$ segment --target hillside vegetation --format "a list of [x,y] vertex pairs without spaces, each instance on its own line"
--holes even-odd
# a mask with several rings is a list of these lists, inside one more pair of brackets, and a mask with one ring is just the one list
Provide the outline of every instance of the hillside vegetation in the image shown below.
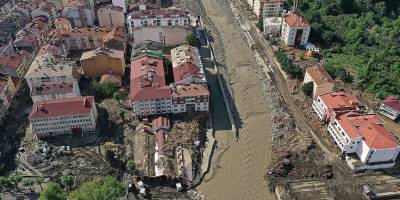
[[[311,0],[305,1],[299,0],[299,8],[312,25],[312,30],[310,38],[311,42],[319,44],[324,50],[322,55],[329,72],[333,72],[337,69],[344,68],[352,73],[355,77],[355,84],[363,90],[373,94],[379,98],[384,98],[388,95],[400,95],[400,1],[398,0],[333,0]],[[289,5],[293,5],[291,1],[288,1]]]

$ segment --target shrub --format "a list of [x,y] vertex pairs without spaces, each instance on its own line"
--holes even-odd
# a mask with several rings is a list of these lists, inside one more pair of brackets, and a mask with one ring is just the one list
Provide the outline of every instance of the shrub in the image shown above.
[[302,86],[302,90],[304,94],[311,97],[313,92],[313,82],[310,82],[306,83]]

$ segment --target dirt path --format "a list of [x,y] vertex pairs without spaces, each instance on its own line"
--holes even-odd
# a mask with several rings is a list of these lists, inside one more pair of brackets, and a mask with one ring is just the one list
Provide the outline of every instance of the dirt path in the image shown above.
[[[270,160],[271,146],[271,118],[265,104],[265,100],[260,87],[261,84],[257,74],[256,61],[251,50],[241,36],[239,28],[233,21],[227,12],[228,8],[214,0],[202,0],[204,6],[207,14],[211,19],[220,34],[225,51],[225,63],[231,79],[232,87],[234,92],[233,97],[238,112],[242,121],[242,127],[239,127],[239,139],[237,140],[231,132],[223,131],[216,131],[215,135],[218,142],[219,147],[227,150],[218,159],[218,169],[212,178],[204,181],[198,188],[206,195],[207,199],[272,199],[271,195],[268,191],[263,177]],[[214,122],[218,123],[218,119]]]

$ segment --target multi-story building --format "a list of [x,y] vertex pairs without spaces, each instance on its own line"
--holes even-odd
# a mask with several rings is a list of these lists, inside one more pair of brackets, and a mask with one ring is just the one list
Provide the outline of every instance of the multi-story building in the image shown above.
[[387,98],[382,102],[380,107],[379,110],[380,113],[393,120],[395,120],[399,118],[400,116],[400,97],[396,96],[390,96]]
[[36,9],[32,10],[31,15],[32,19],[33,19],[40,16],[45,16],[47,19],[50,26],[54,24],[55,21],[58,16],[57,10],[54,4],[54,3],[47,1],[43,1],[45,2],[41,2]]
[[108,48],[119,49],[126,49],[126,38],[124,33],[122,27],[107,27],[97,28],[93,27],[91,28],[68,29],[62,30],[55,30],[51,33],[53,42],[65,44],[68,51],[73,49],[76,50],[85,50],[94,49],[99,48],[102,43]]
[[[164,151],[165,135],[169,133],[171,127],[169,118],[161,116],[158,117],[152,121],[152,130],[157,136],[156,144],[155,149],[156,151],[154,155],[155,167],[155,175],[158,176],[162,176],[166,174],[164,174],[165,168],[165,166],[161,164],[162,163],[165,158],[165,156]],[[160,164],[156,164],[159,163],[160,163]]]
[[161,43],[149,40],[145,40],[140,42],[136,42],[132,45],[131,56],[131,60],[135,60],[141,57],[145,56],[162,59],[163,54],[162,51],[162,45]]
[[247,0],[247,2],[250,6],[255,14],[260,18],[267,17],[280,16],[284,4],[284,0]]
[[187,45],[181,45],[171,50],[171,58],[173,69],[174,79],[175,83],[187,84],[188,83],[207,83],[204,68],[200,56],[198,49],[194,47]]
[[66,18],[60,17],[62,18],[57,18],[55,22],[55,28],[58,29],[72,29],[72,25],[70,21]]
[[18,31],[15,37],[13,44],[15,48],[15,49],[24,50],[32,54],[34,56],[39,49],[39,45],[37,39],[37,35],[36,35],[32,32],[31,31],[26,29],[21,29],[23,30]]
[[333,92],[318,96],[313,102],[312,106],[314,110],[322,121],[330,121],[334,120],[337,115],[348,112],[352,111],[363,110],[364,106],[359,102],[357,98],[350,94],[341,91],[339,92]]
[[146,40],[150,40],[154,41],[159,42],[167,46],[179,45],[185,42],[186,35],[190,32],[189,31],[188,27],[190,23],[189,18],[186,12],[182,10],[168,8],[170,9],[165,9],[147,10],[141,11],[134,13],[130,13],[127,18],[128,31],[133,34],[135,42],[140,42]]
[[124,21],[125,18],[123,9],[121,7],[117,6],[108,5],[108,6],[103,7],[98,10],[97,13],[99,24],[101,26],[120,26],[124,27]]
[[82,134],[85,132],[91,132],[96,131],[97,111],[93,96],[87,96],[85,97],[80,97],[68,98],[44,101],[35,103],[29,116],[32,128],[32,131],[37,137],[42,138],[61,135]]
[[303,84],[305,84],[311,82],[313,83],[313,91],[312,95],[314,99],[321,95],[332,92],[334,88],[334,82],[332,78],[328,73],[323,67],[321,67],[317,66],[307,67],[306,72],[304,77]]
[[49,100],[60,99],[77,97],[81,96],[78,84],[76,81],[68,81],[66,82],[43,82],[33,86],[33,88],[31,92],[31,96],[34,103]]
[[75,28],[85,27],[92,26],[94,25],[95,17],[93,9],[87,1],[83,0],[73,0],[75,1],[70,1],[68,6],[64,7],[63,11],[62,12],[62,16],[63,16],[69,19],[73,24]]
[[203,84],[187,84],[185,85],[181,85],[171,86],[172,92],[173,92],[171,96],[172,100],[172,113],[181,113],[199,111],[207,112],[209,108],[209,91],[207,85]]
[[47,17],[42,16],[38,16],[33,19],[33,21],[27,24],[22,31],[27,31],[31,33],[36,37],[36,41],[38,42],[39,46],[41,46],[47,43],[49,32],[50,34],[51,26],[47,23],[48,21],[49,20],[45,18]]
[[1,38],[0,39],[0,57],[3,57],[8,56],[15,53],[13,45],[13,41],[11,37],[6,33],[4,33],[5,36]]
[[282,19],[281,17],[264,17],[263,20],[263,33],[266,35],[278,35],[280,34]]
[[0,31],[2,31],[10,34],[13,35],[19,30],[23,28],[30,20],[30,16],[17,11],[15,11],[7,15],[0,16]]
[[83,53],[80,60],[82,69],[84,75],[94,78],[96,77],[100,77],[105,74],[115,74],[120,76],[124,76],[125,66],[124,51],[112,49],[102,48],[97,48],[99,49],[88,51]]
[[13,12],[13,8],[15,5],[16,1],[14,0],[1,0],[0,3],[0,16],[4,16]]
[[130,98],[132,102],[133,110],[137,115],[142,116],[171,113],[181,113],[195,111],[208,111],[209,92],[207,86],[204,84],[194,84],[178,85],[172,84],[167,87],[165,80],[164,68],[162,60],[145,56],[131,62],[131,67]]
[[112,0],[112,5],[114,6],[121,7],[124,13],[128,12],[127,11],[127,1],[125,0]]
[[64,60],[61,55],[61,50],[57,47],[53,45],[47,45],[43,46],[33,61],[28,71],[25,76],[25,77],[31,92],[33,87],[41,83],[46,82],[66,82],[73,81],[78,82],[79,78],[79,73],[76,68],[75,63],[69,62]]
[[289,46],[303,46],[307,44],[309,35],[310,34],[311,26],[309,22],[305,19],[303,15],[298,12],[290,12],[286,14],[284,14],[283,19],[281,31],[281,38],[286,45]]
[[384,126],[380,118],[375,114],[365,114],[357,112],[350,112],[338,116],[328,125],[328,131],[331,135],[339,147],[345,155],[354,154],[365,164],[386,167],[390,167],[395,165],[395,161],[400,150],[400,146],[397,140]]
[[32,60],[31,55],[23,51],[23,52],[13,54],[9,56],[4,57],[0,57],[0,74],[6,74],[12,77],[14,77],[23,78],[28,69],[29,69],[30,63]]

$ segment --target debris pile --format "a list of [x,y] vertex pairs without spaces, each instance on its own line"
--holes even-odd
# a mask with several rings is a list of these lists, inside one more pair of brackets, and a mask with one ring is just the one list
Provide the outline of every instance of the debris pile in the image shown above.
[[202,200],[206,199],[204,195],[203,195],[201,191],[193,190],[189,190],[188,192],[187,190],[186,196],[191,200]]
[[34,165],[38,165],[44,163],[49,163],[58,158],[64,156],[64,155],[69,153],[71,151],[65,146],[54,146],[44,142],[40,142],[42,143],[38,143],[33,152],[33,154],[27,159]]

